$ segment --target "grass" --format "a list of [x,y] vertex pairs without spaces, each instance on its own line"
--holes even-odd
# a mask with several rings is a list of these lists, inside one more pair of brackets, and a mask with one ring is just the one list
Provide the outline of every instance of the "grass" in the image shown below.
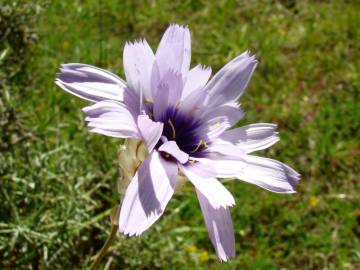
[[154,49],[167,25],[174,22],[189,25],[192,32],[193,62],[212,66],[214,72],[244,50],[251,49],[261,61],[241,102],[247,113],[240,125],[256,122],[273,122],[279,125],[281,141],[275,146],[258,154],[275,158],[293,166],[303,175],[296,195],[277,195],[239,181],[230,181],[225,184],[236,198],[236,205],[232,210],[235,229],[237,258],[228,263],[219,263],[211,246],[192,187],[188,184],[172,199],[163,217],[140,238],[118,237],[104,263],[110,269],[151,269],[155,268],[198,269],[360,269],[360,203],[359,188],[360,162],[360,30],[359,4],[355,1],[213,1],[66,1],[51,2],[36,0],[30,4],[23,1],[1,4],[0,49],[0,183],[0,269],[86,269],[90,264],[90,259],[104,242],[110,230],[109,212],[118,201],[116,182],[119,175],[116,161],[118,148],[123,141],[88,133],[80,110],[86,103],[56,88],[53,82],[59,64],[67,62],[80,62],[100,66],[123,76],[122,51],[125,41],[145,36]]

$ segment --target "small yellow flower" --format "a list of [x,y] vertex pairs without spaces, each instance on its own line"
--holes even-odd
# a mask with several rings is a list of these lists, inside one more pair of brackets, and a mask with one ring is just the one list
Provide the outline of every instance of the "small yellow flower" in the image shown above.
[[209,255],[207,251],[202,251],[200,254],[199,258],[201,262],[205,262],[209,260]]
[[319,202],[319,198],[315,197],[316,196],[311,196],[309,199],[309,204],[311,207],[315,207],[317,206]]
[[68,41],[66,40],[64,40],[62,46],[63,44],[63,49],[67,49],[69,46],[70,45]]
[[191,246],[186,247],[186,251],[189,253],[195,253],[197,251],[197,247],[195,245],[191,245]]

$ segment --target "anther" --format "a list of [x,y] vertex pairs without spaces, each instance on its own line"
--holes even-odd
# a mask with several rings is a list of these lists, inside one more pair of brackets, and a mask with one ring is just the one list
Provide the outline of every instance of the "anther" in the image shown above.
[[220,122],[216,122],[212,127],[213,129],[218,128],[222,125],[221,124]]
[[145,99],[144,102],[146,104],[152,104],[153,102],[149,99]]
[[168,119],[168,123],[170,126],[172,130],[172,134],[173,132],[172,137],[174,140],[176,137],[176,133],[175,128],[171,120],[172,119]]

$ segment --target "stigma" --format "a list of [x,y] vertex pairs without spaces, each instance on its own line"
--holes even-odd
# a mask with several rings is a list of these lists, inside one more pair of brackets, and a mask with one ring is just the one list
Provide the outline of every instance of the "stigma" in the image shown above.
[[170,126],[172,130],[172,138],[175,139],[176,139],[176,131],[174,126],[171,120],[172,119],[168,119],[168,123]]
[[200,140],[197,145],[196,148],[192,151],[189,153],[194,153],[198,151],[202,145],[203,146],[206,148],[207,148],[209,147],[205,140],[201,139]]

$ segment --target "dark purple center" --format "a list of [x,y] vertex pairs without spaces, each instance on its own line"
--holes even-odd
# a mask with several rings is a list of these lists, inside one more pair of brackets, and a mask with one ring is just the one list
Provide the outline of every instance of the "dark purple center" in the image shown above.
[[[201,127],[201,122],[175,108],[168,108],[161,118],[155,120],[164,123],[164,126],[162,136],[164,136],[169,140],[175,141],[180,149],[186,153],[192,156],[197,157],[201,156],[202,151],[205,147],[204,143],[200,143],[206,138],[201,138],[199,135],[199,130]],[[160,140],[156,146],[157,149],[163,142]]]

